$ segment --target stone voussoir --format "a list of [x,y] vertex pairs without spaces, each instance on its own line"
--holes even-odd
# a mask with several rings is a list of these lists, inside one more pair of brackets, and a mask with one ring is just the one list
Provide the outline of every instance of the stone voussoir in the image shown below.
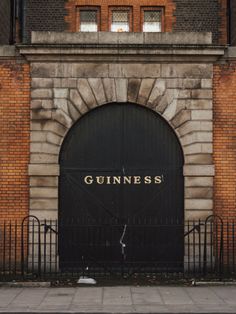
[[127,102],[128,90],[128,80],[126,79],[120,78],[116,78],[115,81],[116,92],[117,102]]

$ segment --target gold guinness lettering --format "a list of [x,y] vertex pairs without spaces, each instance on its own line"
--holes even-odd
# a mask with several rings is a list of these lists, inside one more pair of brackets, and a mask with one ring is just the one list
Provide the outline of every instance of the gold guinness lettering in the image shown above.
[[152,182],[151,176],[145,176],[144,179],[144,183],[147,184],[151,184]]
[[163,175],[155,176],[99,176],[93,177],[92,175],[88,175],[83,178],[84,183],[87,185],[95,184],[102,185],[118,185],[122,184],[127,185],[132,185],[130,184],[138,185],[142,184],[142,183],[146,185],[154,184],[158,185],[164,182],[164,177]]
[[114,176],[113,179],[113,184],[121,184],[121,177],[119,176]]
[[90,184],[94,183],[93,182],[93,180],[92,176],[87,176],[84,178],[84,182],[89,185]]
[[162,183],[162,177],[160,176],[155,176],[154,181],[155,179],[155,184],[158,184]]
[[104,178],[105,180],[104,176],[100,176],[98,177],[97,175],[96,180],[98,184],[104,184]]
[[134,184],[141,184],[141,177],[139,176],[134,176]]
[[132,177],[130,176],[124,176],[123,179],[124,177],[123,183],[126,184],[131,184],[132,182]]

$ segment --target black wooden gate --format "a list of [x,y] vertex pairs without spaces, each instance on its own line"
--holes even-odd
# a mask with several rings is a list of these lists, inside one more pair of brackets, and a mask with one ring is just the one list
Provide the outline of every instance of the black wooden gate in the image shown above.
[[62,269],[75,268],[79,269],[85,265],[97,270],[106,268],[110,271],[118,270],[122,261],[123,267],[137,271],[149,268],[154,269],[165,267],[175,270],[183,266],[184,247],[183,230],[184,209],[183,174],[183,153],[175,133],[164,119],[157,114],[146,108],[136,105],[127,103],[105,105],[91,111],[79,120],[69,132],[63,144],[60,159],[61,172],[60,177],[59,212],[59,243],[60,265]]

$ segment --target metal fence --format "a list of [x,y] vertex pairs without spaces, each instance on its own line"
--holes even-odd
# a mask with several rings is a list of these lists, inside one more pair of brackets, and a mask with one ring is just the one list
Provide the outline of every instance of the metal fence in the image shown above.
[[56,280],[77,278],[81,276],[120,278],[131,278],[138,275],[171,278],[210,278],[221,279],[227,277],[236,278],[236,272],[236,240],[235,236],[236,228],[234,220],[223,220],[217,216],[210,216],[205,220],[178,222],[180,221],[147,221],[129,220],[124,224],[117,221],[72,220],[64,222],[49,220],[40,221],[37,217],[30,216],[20,221],[0,221],[0,280]]

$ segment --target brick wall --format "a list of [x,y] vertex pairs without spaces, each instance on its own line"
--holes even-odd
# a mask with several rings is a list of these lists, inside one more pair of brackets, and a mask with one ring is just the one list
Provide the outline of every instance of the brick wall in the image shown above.
[[10,1],[8,0],[0,0],[0,45],[7,44],[9,43],[10,23]]
[[29,65],[20,63],[13,59],[4,59],[0,57],[0,146],[0,220],[7,219],[14,219],[21,218],[28,214],[29,192],[28,174],[29,152],[30,109],[29,107]]
[[64,20],[66,14],[65,5],[66,0],[28,0],[26,2],[25,13],[26,19],[25,24],[24,39],[25,43],[30,41],[30,31],[63,31],[67,28],[66,27]]
[[25,14],[26,16],[24,41],[29,43],[30,37],[30,31],[76,31],[76,5],[88,5],[101,6],[101,30],[106,31],[109,29],[108,24],[108,5],[127,5],[133,7],[133,17],[134,15],[133,28],[134,31],[140,31],[140,6],[165,6],[165,31],[195,31],[197,32],[208,31],[213,33],[214,43],[226,44],[227,40],[227,29],[226,8],[227,0],[175,0],[130,0],[132,1],[124,0],[89,0],[48,0],[45,6],[45,0],[29,0],[26,4]]
[[231,44],[235,46],[236,46],[236,1],[234,0],[232,1],[231,2],[231,31],[230,29],[231,35]]
[[227,33],[225,28],[226,26],[226,2],[228,1],[222,0],[174,0],[176,7],[175,15],[176,17],[176,24],[174,30],[177,31],[190,31],[201,32],[205,31],[212,32],[213,36],[213,42],[225,44],[227,41]]
[[214,68],[214,160],[216,172],[214,186],[215,187],[214,194],[215,212],[224,217],[236,217],[236,121],[236,92],[235,94],[236,86],[236,61],[225,65],[216,65]]
[[135,0],[129,1],[131,0],[118,0],[120,1],[114,0],[105,1],[97,0],[68,0],[66,6],[68,14],[65,18],[66,23],[67,21],[68,27],[67,25],[68,30],[73,32],[76,31],[76,6],[84,6],[88,5],[93,6],[100,6],[101,16],[101,31],[109,31],[109,25],[108,18],[109,6],[128,6],[132,7],[133,15],[133,32],[141,32],[141,17],[140,15],[142,6],[159,6],[165,8],[164,31],[168,32],[172,31],[174,22],[175,22],[174,13],[175,6],[172,0],[138,0],[140,1]]

